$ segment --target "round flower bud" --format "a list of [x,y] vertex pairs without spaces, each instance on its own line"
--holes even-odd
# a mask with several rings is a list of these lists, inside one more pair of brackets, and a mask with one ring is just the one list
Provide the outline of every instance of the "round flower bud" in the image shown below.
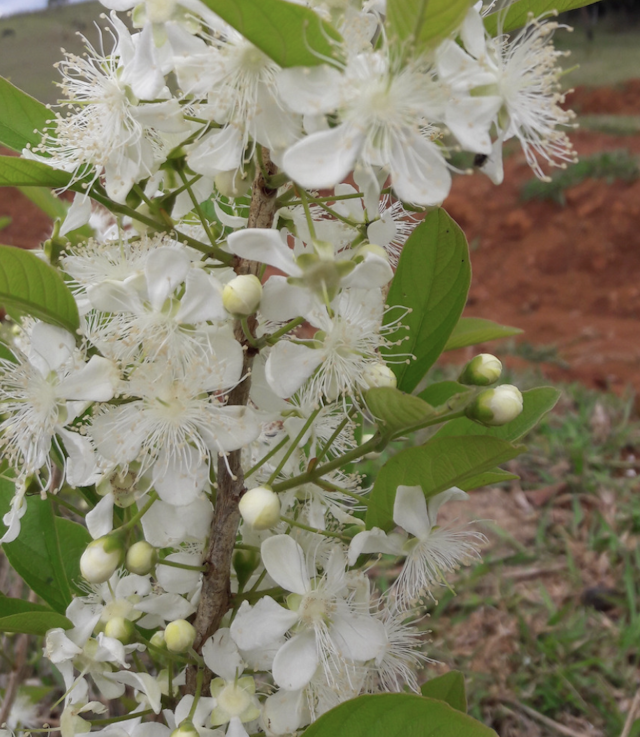
[[154,568],[158,560],[157,550],[146,541],[140,541],[135,543],[127,550],[125,564],[126,567],[131,573],[141,575],[148,575]]
[[495,388],[484,391],[465,409],[465,416],[486,426],[500,426],[512,421],[523,411],[523,397],[517,387],[510,385],[502,385]]
[[459,378],[459,382],[466,385],[485,386],[495,383],[500,378],[502,371],[502,364],[499,359],[490,354],[480,354],[475,357],[466,365]]
[[278,495],[266,486],[252,488],[244,494],[239,503],[239,510],[245,522],[256,530],[265,530],[271,528],[279,521],[281,508]]
[[168,650],[174,653],[182,653],[188,651],[192,646],[195,640],[196,630],[190,623],[183,619],[179,619],[173,621],[168,624],[165,630],[164,635],[165,642]]
[[171,734],[170,737],[199,737],[199,734],[192,721],[188,719],[184,719],[180,724]]
[[104,630],[105,635],[119,640],[123,644],[129,644],[133,639],[135,632],[135,626],[131,621],[122,617],[112,617],[106,624]]
[[395,375],[391,369],[384,363],[375,363],[373,364],[368,364],[363,372],[362,377],[368,388],[373,388],[388,387],[395,388],[397,385],[397,380]]
[[260,562],[260,557],[258,552],[250,550],[238,550],[234,552],[232,563],[237,579],[239,587],[244,588],[251,576],[258,566]]
[[166,643],[164,637],[164,631],[157,631],[151,636],[150,641],[151,645],[159,649],[165,649]]
[[124,561],[125,553],[123,542],[117,535],[107,535],[92,541],[85,550],[80,559],[80,572],[89,583],[103,583],[107,581]]
[[238,276],[234,278],[223,287],[223,304],[225,309],[233,315],[246,316],[253,314],[259,305],[262,295],[262,286],[260,280],[254,275],[249,274]]

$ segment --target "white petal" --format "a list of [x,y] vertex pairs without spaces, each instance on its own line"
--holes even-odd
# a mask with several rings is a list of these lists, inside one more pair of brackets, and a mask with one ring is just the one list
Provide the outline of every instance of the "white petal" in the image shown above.
[[330,629],[331,635],[343,655],[350,659],[362,662],[377,658],[383,651],[388,643],[384,626],[381,622],[370,616],[338,613],[333,615]]
[[345,288],[380,288],[385,286],[393,277],[393,271],[385,258],[371,252],[366,252],[364,261],[357,265],[352,272],[342,279],[341,286]]
[[160,615],[163,621],[172,621],[176,619],[184,619],[192,614],[196,611],[196,607],[184,598],[176,594],[169,593],[166,593],[147,598],[134,605],[134,609],[149,614]]
[[108,401],[113,398],[117,386],[119,382],[119,373],[116,366],[111,360],[98,356],[92,356],[88,363],[78,371],[74,372],[63,379],[56,388],[56,396],[69,400],[79,400],[101,402]]
[[257,648],[267,647],[271,643],[279,638],[293,626],[298,620],[298,614],[278,605],[270,596],[264,596],[252,607],[244,600],[230,628],[232,637],[241,650],[253,650]]
[[62,236],[81,227],[89,222],[91,214],[91,201],[87,194],[76,193],[72,204],[69,208],[64,221],[61,226],[59,234]]
[[230,125],[224,128],[213,130],[191,146],[187,156],[187,163],[194,172],[213,177],[218,173],[237,169],[242,163],[243,145],[242,134],[236,126]]
[[418,205],[438,205],[445,199],[449,192],[451,184],[451,176],[444,159],[436,144],[423,138],[419,135],[413,133],[404,141],[398,140],[394,141],[390,162],[391,175],[394,189],[401,200]]
[[41,371],[44,375],[59,368],[72,357],[75,350],[75,339],[73,335],[62,328],[42,322],[36,322],[31,332],[29,361]]
[[248,220],[248,218],[246,217],[233,216],[227,213],[222,209],[217,201],[214,201],[214,209],[217,217],[223,225],[235,229],[242,228],[246,228]]
[[70,487],[88,486],[97,482],[101,476],[97,466],[96,454],[89,438],[63,428],[57,427],[56,434],[61,437],[68,456],[65,473],[65,478]]
[[287,535],[276,535],[265,540],[261,546],[261,552],[263,563],[268,573],[275,582],[287,591],[303,595],[310,590],[310,581],[304,553],[301,547],[294,539]]
[[161,708],[161,694],[160,687],[156,679],[148,673],[121,672],[104,674],[106,677],[116,682],[131,686],[132,688],[145,694],[150,707],[158,715]]
[[335,68],[325,64],[312,67],[292,67],[280,70],[277,76],[276,81],[279,94],[291,110],[306,115],[314,115],[321,113],[330,112],[336,108],[340,101],[340,87],[342,80],[342,74]]
[[216,278],[199,269],[190,269],[185,282],[185,289],[176,318],[180,323],[193,324],[206,321],[226,320],[226,315],[222,301],[222,287]]
[[440,507],[445,503],[449,501],[458,501],[468,499],[468,494],[458,487],[453,487],[451,488],[431,497],[427,501],[427,507],[428,515],[431,526],[435,526],[437,523],[437,514]]
[[420,539],[425,539],[429,536],[432,526],[429,519],[426,500],[421,486],[410,486],[400,485],[397,489],[394,505],[393,519],[395,523],[411,534]]
[[186,445],[169,455],[165,450],[161,451],[160,455],[153,468],[152,477],[153,485],[162,501],[177,506],[184,506],[190,504],[196,500],[208,481],[208,461],[192,446]]
[[216,408],[215,415],[215,422],[212,426],[200,426],[200,435],[211,450],[215,452],[222,451],[232,451],[246,446],[258,438],[260,431],[260,424],[255,414],[251,408],[243,406],[225,406]]
[[481,171],[488,176],[491,181],[496,185],[501,185],[504,179],[503,159],[502,154],[503,138],[499,137],[494,143],[488,159],[481,167]]
[[273,391],[280,397],[284,399],[292,396],[314,372],[324,359],[323,351],[313,349],[287,341],[280,341],[271,351],[266,363],[265,374],[268,382]]
[[235,716],[230,719],[229,724],[226,733],[226,737],[248,737],[248,734],[241,721],[239,717]]
[[310,135],[295,144],[283,156],[283,168],[299,184],[307,188],[328,188],[339,184],[351,171],[362,146],[363,134],[348,123],[343,123],[335,128]]
[[85,519],[89,532],[94,540],[105,535],[112,531],[113,527],[113,517],[114,495],[111,492],[101,499],[95,507],[86,515]]
[[[165,133],[172,134],[184,134],[189,132],[188,124],[183,120],[181,107],[177,100],[172,99],[155,103],[145,103],[134,108],[132,112],[138,122],[147,127],[155,128]],[[203,182],[201,180],[193,185],[193,193],[197,196],[202,187],[210,186],[209,195],[212,190],[212,183]],[[206,198],[206,194],[200,201]],[[172,210],[172,217],[175,217]]]
[[238,651],[238,647],[231,637],[231,631],[227,628],[221,628],[211,637],[206,641],[202,649],[202,655],[206,665],[211,671],[220,676],[227,681],[233,681],[244,669],[244,662]]
[[276,322],[282,322],[290,320],[298,316],[302,316],[311,310],[315,300],[313,294],[306,289],[289,284],[284,276],[274,275],[269,278],[264,286],[260,306],[260,313],[268,320]]
[[486,54],[486,33],[481,15],[477,7],[470,7],[462,24],[460,30],[460,36],[467,51],[477,59],[483,58]]
[[156,547],[172,547],[186,539],[203,540],[207,537],[212,515],[212,505],[208,499],[201,497],[189,505],[176,507],[159,500],[155,502],[142,519],[142,524],[145,540]]
[[272,671],[274,680],[281,688],[292,691],[302,689],[310,682],[316,671],[319,662],[315,634],[312,629],[292,638],[283,645],[275,656]]
[[445,121],[451,132],[457,139],[463,149],[476,153],[491,154],[492,146],[489,131],[502,105],[502,98],[495,96],[486,96],[482,97],[473,97],[455,98],[449,101],[445,117]]
[[87,296],[93,307],[98,310],[115,313],[128,312],[136,314],[141,314],[144,309],[139,295],[134,289],[132,285],[126,284],[120,281],[110,280],[105,280],[98,284],[92,285],[87,288]]
[[135,49],[133,58],[124,69],[124,75],[134,94],[137,98],[150,100],[156,98],[165,85],[164,76],[158,66],[157,54],[153,38],[153,28],[151,23],[147,23],[139,34],[134,37],[135,43]]
[[[159,583],[166,592],[177,594],[187,594],[195,590],[199,583],[202,575],[200,571],[188,570],[165,565],[158,564],[156,568],[156,577]],[[194,566],[201,566],[201,556],[183,552],[167,555],[165,560],[182,564]]]
[[267,734],[286,735],[295,733],[303,724],[304,705],[303,690],[289,691],[282,689],[266,699],[263,709],[263,719],[267,727]]
[[349,546],[348,559],[349,566],[355,565],[358,557],[362,554],[379,552],[383,553],[399,555],[401,550],[394,539],[389,539],[383,530],[374,527],[373,529],[360,532],[354,536]]
[[293,252],[282,238],[278,231],[271,229],[255,228],[237,231],[229,235],[227,240],[230,250],[242,258],[261,262],[277,268],[286,274],[295,276],[299,276],[303,273],[295,263]]
[[367,229],[367,236],[370,242],[385,248],[393,241],[397,234],[397,227],[392,217],[388,216],[384,216],[369,225]]
[[190,261],[186,251],[167,247],[161,247],[153,250],[150,254],[145,265],[145,273],[149,300],[155,310],[160,310],[166,300],[185,279],[189,271]]

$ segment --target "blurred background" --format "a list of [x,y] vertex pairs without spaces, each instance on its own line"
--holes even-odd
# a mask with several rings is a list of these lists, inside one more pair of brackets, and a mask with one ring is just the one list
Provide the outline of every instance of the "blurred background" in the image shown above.
[[[481,175],[457,176],[445,207],[467,232],[474,276],[466,314],[517,326],[525,331],[515,339],[480,347],[499,356],[507,367],[507,380],[524,388],[552,382],[564,390],[561,402],[528,440],[529,451],[509,466],[521,479],[505,485],[480,490],[450,513],[450,519],[477,524],[490,537],[483,564],[461,571],[454,592],[447,591],[427,608],[428,651],[442,664],[425,670],[424,679],[456,667],[468,676],[470,711],[506,737],[640,736],[640,397],[640,1],[605,0],[560,18],[575,30],[557,30],[556,47],[572,53],[563,58],[566,105],[576,111],[579,128],[570,133],[580,163],[553,173],[550,183],[535,180],[518,146],[506,147],[504,184],[497,188]],[[57,102],[55,62],[63,49],[82,52],[83,36],[99,45],[102,7],[97,2],[0,0],[0,74],[44,102]],[[41,642],[5,635],[0,646],[0,694],[9,687],[20,651],[24,654],[17,700],[9,710],[22,724],[56,723],[50,706],[59,695],[59,676],[40,665]],[[50,234],[51,222],[33,203],[34,191],[0,190],[0,243],[34,248]],[[432,377],[449,379],[478,349],[446,353]],[[28,596],[14,578],[0,558],[0,590]],[[103,32],[105,48],[110,48],[109,35]],[[378,571],[382,585],[389,571]]]

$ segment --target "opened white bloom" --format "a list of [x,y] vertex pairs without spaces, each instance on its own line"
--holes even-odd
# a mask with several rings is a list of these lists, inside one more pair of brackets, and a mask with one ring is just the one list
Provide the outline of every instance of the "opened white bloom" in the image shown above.
[[288,149],[283,159],[284,169],[302,186],[310,188],[330,188],[343,181],[358,161],[365,167],[385,167],[391,175],[394,188],[400,200],[420,205],[433,205],[441,203],[449,192],[451,177],[440,148],[435,141],[440,132],[432,125],[442,117],[444,98],[434,81],[432,72],[426,62],[409,64],[399,71],[392,69],[388,58],[381,51],[359,54],[349,61],[343,74],[327,66],[283,70],[278,77],[279,93],[292,109],[309,116],[331,113],[337,113],[339,123],[336,127],[315,131]]
[[283,608],[270,597],[263,597],[253,608],[244,601],[231,626],[232,637],[241,650],[250,650],[266,646],[293,628],[294,634],[280,647],[274,659],[272,672],[275,682],[284,690],[297,690],[307,685],[320,665],[330,677],[332,662],[338,664],[348,661],[363,662],[378,657],[387,642],[383,625],[365,610],[356,609],[346,596],[344,560],[340,551],[335,548],[323,576],[317,579],[300,545],[288,535],[277,535],[266,540],[261,547],[262,559],[267,572],[276,583],[293,594],[287,600],[289,609]]
[[5,458],[25,476],[35,473],[44,466],[50,473],[51,463],[49,456],[54,435],[60,436],[69,456],[66,465],[66,476],[70,484],[92,483],[94,468],[92,452],[87,438],[66,429],[91,401],[107,401],[113,398],[119,383],[119,372],[111,361],[95,354],[87,362],[76,346],[75,337],[62,328],[37,321],[30,332],[28,356],[16,349],[16,362],[0,359],[0,412],[4,418],[0,425],[0,448]]

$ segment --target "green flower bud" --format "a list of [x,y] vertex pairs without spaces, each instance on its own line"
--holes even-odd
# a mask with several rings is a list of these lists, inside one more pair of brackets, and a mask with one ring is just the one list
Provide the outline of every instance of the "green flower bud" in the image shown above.
[[223,306],[231,315],[248,316],[255,312],[260,302],[262,295],[262,285],[257,276],[250,274],[245,275],[239,275],[226,284],[223,289]]
[[107,581],[124,561],[125,553],[123,542],[118,535],[107,535],[91,542],[85,550],[80,559],[80,570],[84,578],[91,583],[103,583]]
[[146,541],[140,541],[135,543],[127,550],[125,564],[126,568],[132,573],[140,575],[147,575],[154,569],[158,559],[157,550]]
[[490,354],[480,354],[475,357],[466,365],[459,378],[459,382],[463,384],[475,386],[485,386],[493,384],[500,378],[502,371],[502,364],[499,359]]
[[192,647],[195,640],[196,630],[190,623],[183,619],[179,619],[173,621],[168,624],[164,632],[164,640],[169,651],[175,653],[182,653],[187,651]]
[[471,403],[465,408],[465,413],[468,418],[487,426],[500,426],[512,421],[523,411],[523,398],[517,387],[510,385],[502,385],[495,388],[484,391]]
[[281,505],[278,495],[272,491],[269,487],[261,486],[248,490],[239,501],[239,510],[245,522],[257,530],[265,530],[270,528],[277,524],[280,518]]
[[122,617],[112,617],[106,624],[104,630],[104,634],[109,637],[115,638],[125,645],[130,643],[133,639],[135,634],[135,626],[131,621]]
[[234,553],[232,561],[234,570],[235,571],[239,587],[243,589],[258,566],[260,562],[260,557],[258,552],[249,550],[238,550]]
[[186,719],[171,733],[170,737],[199,737],[199,734],[191,720]]
[[367,365],[363,373],[362,378],[370,389],[374,388],[387,387],[396,388],[397,384],[397,380],[395,375],[391,369],[385,364],[381,362]]

